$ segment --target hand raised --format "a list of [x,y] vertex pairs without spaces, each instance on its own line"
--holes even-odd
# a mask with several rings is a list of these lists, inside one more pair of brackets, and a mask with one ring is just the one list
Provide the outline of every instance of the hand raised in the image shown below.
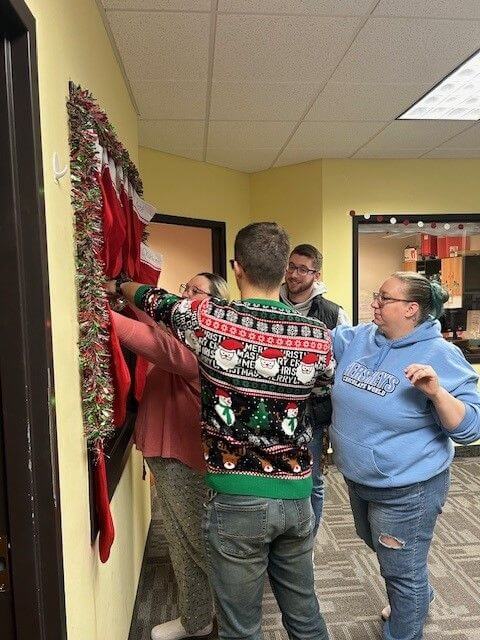
[[434,369],[430,365],[416,364],[410,364],[405,370],[405,374],[412,384],[426,395],[430,397],[434,396],[438,393],[440,386],[438,376]]

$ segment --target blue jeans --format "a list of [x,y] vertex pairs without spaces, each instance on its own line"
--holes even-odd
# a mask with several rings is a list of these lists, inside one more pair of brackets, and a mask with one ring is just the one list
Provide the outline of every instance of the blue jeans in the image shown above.
[[215,598],[220,640],[258,640],[262,638],[261,627],[262,601],[265,577],[268,572],[272,589],[282,614],[282,621],[291,640],[328,640],[328,633],[315,595],[312,556],[313,536],[313,515],[309,497],[301,500],[274,499],[224,494],[215,494],[206,505],[204,528],[211,583]]
[[433,592],[429,583],[427,559],[435,525],[447,497],[450,481],[450,474],[448,469],[431,479],[403,487],[385,489],[369,487],[346,480],[357,533],[377,555],[381,573],[385,581],[391,612],[390,618],[383,624],[383,640],[422,640],[423,630]]
[[323,509],[325,493],[324,478],[322,471],[321,464],[323,444],[323,438],[324,430],[329,427],[327,425],[313,424],[312,435],[312,439],[309,444],[308,447],[313,459],[312,474],[313,485],[311,497],[311,502],[315,518],[315,523],[313,533],[313,538],[316,537],[323,513]]

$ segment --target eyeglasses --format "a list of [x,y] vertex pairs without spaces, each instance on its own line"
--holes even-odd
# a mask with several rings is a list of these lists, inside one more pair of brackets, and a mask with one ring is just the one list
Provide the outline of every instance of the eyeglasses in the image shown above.
[[203,294],[210,296],[211,294],[195,286],[190,286],[187,284],[181,284],[179,288],[179,291],[181,294],[186,293],[187,295],[190,294],[194,295]]
[[297,271],[301,276],[305,276],[308,274],[313,274],[317,273],[317,269],[309,269],[303,266],[298,266],[293,263],[289,263],[286,269],[286,273],[292,274],[296,272]]
[[383,307],[387,303],[400,301],[403,302],[414,302],[413,300],[396,298],[384,295],[382,292],[373,292],[372,297],[373,301],[377,303],[379,307]]

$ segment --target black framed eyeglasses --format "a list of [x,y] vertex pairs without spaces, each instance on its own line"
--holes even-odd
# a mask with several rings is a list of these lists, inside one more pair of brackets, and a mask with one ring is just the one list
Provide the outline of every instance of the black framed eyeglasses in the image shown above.
[[387,303],[400,301],[401,302],[414,302],[413,300],[407,299],[401,299],[385,295],[381,292],[373,292],[372,297],[373,301],[377,303],[379,307],[383,307]]
[[298,266],[293,263],[288,263],[286,270],[287,273],[292,274],[296,272],[298,272],[300,276],[305,276],[308,274],[316,274],[317,270],[313,269],[309,269],[302,265]]
[[182,283],[179,287],[179,291],[181,294],[185,293],[194,295],[203,294],[210,296],[211,294],[195,286],[189,286],[188,284],[184,284]]

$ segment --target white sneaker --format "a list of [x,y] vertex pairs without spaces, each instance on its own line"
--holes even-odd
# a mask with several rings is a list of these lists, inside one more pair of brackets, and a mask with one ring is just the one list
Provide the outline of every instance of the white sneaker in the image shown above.
[[194,633],[190,634],[186,631],[181,622],[180,618],[175,619],[154,627],[151,632],[151,640],[181,640],[182,638],[207,636],[213,631],[213,622],[209,623],[205,628],[201,629]]
[[381,614],[382,619],[385,621],[389,619],[391,614],[391,609],[390,605],[388,605],[382,609]]

